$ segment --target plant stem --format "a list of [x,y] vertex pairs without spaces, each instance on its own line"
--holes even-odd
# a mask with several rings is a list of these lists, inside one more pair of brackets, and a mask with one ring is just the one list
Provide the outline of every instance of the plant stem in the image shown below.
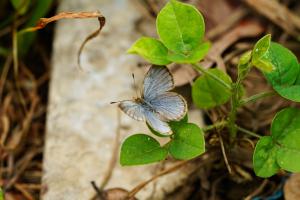
[[240,101],[240,104],[241,106],[251,102],[254,102],[258,100],[259,99],[266,97],[275,95],[277,93],[274,91],[268,91],[264,92],[257,94],[254,95],[244,99]]
[[263,136],[258,135],[258,134],[248,130],[244,128],[240,127],[237,125],[236,126],[237,130],[238,130],[245,133],[254,137],[260,138]]
[[231,109],[229,114],[228,123],[228,128],[230,135],[230,139],[231,143],[233,142],[236,137],[237,132],[237,128],[235,125],[236,118],[237,112],[237,110],[239,106],[239,93],[238,89],[240,86],[240,81],[237,81],[233,86],[231,100]]
[[205,132],[218,128],[226,125],[227,123],[227,121],[221,121],[217,122],[211,125],[207,126],[201,129]]
[[230,90],[232,89],[231,85],[225,82],[221,79],[215,75],[211,73],[205,69],[201,66],[197,64],[196,65],[195,63],[191,65],[195,68],[193,69],[195,69],[200,72],[204,74],[209,76],[210,77],[214,79],[224,86],[228,89]]

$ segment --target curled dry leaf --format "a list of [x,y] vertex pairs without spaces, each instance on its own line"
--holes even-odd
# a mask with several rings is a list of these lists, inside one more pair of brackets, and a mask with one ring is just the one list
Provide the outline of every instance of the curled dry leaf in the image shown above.
[[80,18],[78,19],[89,18],[97,18],[99,22],[99,28],[86,37],[85,39],[78,50],[77,59],[78,66],[81,68],[80,63],[80,56],[84,47],[88,41],[94,38],[99,35],[101,31],[105,24],[105,17],[98,11],[94,11],[96,12],[62,12],[56,15],[49,18],[40,18],[40,19],[35,27],[30,27],[25,29],[21,31],[21,33],[28,32],[36,31],[40,29],[42,29],[48,24],[52,22],[57,21],[63,19],[73,19]]
[[300,185],[300,173],[294,173],[296,174],[292,174],[290,178],[289,178],[284,186],[284,196],[286,200],[296,200],[300,199],[300,189],[299,191]]

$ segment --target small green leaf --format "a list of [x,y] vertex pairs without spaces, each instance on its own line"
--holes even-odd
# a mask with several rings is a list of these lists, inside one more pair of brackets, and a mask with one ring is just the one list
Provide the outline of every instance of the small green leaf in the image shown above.
[[277,146],[274,146],[272,138],[269,136],[265,136],[260,139],[256,145],[253,157],[253,167],[255,172],[257,176],[264,177],[269,177],[277,173],[277,172],[280,168],[277,163],[276,160],[276,155],[278,148]]
[[[197,107],[207,109],[224,104],[225,103],[229,100],[231,96],[231,92],[225,87],[214,79],[210,77],[211,76],[205,74],[205,75],[200,76],[195,82],[192,87],[192,97],[194,102]],[[208,69],[209,72],[215,75],[221,79],[225,82],[229,84],[233,83],[231,79],[228,75],[222,71],[216,68],[213,69]]]
[[211,46],[212,45],[208,42],[203,42],[205,43],[202,43],[192,51],[188,54],[177,53],[169,52],[168,56],[166,57],[171,61],[177,63],[196,63],[203,59],[208,52]]
[[169,152],[174,158],[179,159],[191,159],[205,152],[205,144],[204,135],[202,129],[197,126],[197,125],[190,123],[184,123],[176,127],[176,131],[174,132],[174,136],[172,140],[169,144]]
[[166,158],[168,153],[166,149],[160,146],[159,142],[154,139],[153,137],[143,134],[136,134],[126,138],[126,139],[123,143],[121,149],[120,157],[120,161],[121,165],[125,166],[136,165],[146,164],[155,162],[163,160]]
[[263,37],[256,43],[252,52],[252,64],[264,72],[270,72],[275,69],[275,67],[265,56],[267,53],[270,47],[271,43],[271,35],[269,34]]
[[4,196],[2,188],[0,188],[0,200],[4,200]]
[[170,63],[170,62],[167,58],[168,50],[159,40],[152,38],[146,37],[142,37],[136,41],[130,48],[127,52],[130,53],[134,54],[138,54],[144,58],[144,59],[153,64],[160,65],[166,65]]
[[271,42],[271,36],[272,35],[268,34],[266,35],[259,40],[255,45],[252,53],[252,61],[255,62],[258,60],[260,60],[267,52],[270,46]]
[[18,13],[18,14],[23,15],[26,13],[29,7],[31,0],[10,0],[10,1],[14,8]]
[[258,60],[254,63],[252,64],[255,66],[259,69],[264,72],[272,72],[276,68],[271,62],[266,59],[260,59]]
[[177,54],[182,54],[187,55],[192,51],[199,46],[203,38],[205,26],[203,18],[201,14],[194,6],[176,1],[172,0],[165,5],[165,6],[159,13],[157,17],[156,23],[157,29],[158,34],[161,40],[168,49]]
[[300,110],[296,108],[286,108],[277,113],[273,120],[271,130],[271,136],[266,136],[261,138],[257,144],[255,149],[253,158],[254,166],[254,170],[257,175],[263,177],[268,177],[273,175],[281,168],[293,172],[300,172],[300,163],[294,161],[300,160]]
[[250,51],[248,51],[244,53],[240,58],[238,66],[238,75],[242,81],[243,78],[244,80],[244,78],[248,73],[250,71],[251,65],[250,66],[251,60],[251,56],[252,52]]
[[273,71],[268,73],[264,73],[268,81],[273,87],[278,94],[285,98],[293,101],[300,102],[300,83],[299,79],[300,73],[300,67],[296,57],[291,51],[279,44],[272,42],[270,46],[268,51],[264,57],[268,62],[272,63],[276,67]]

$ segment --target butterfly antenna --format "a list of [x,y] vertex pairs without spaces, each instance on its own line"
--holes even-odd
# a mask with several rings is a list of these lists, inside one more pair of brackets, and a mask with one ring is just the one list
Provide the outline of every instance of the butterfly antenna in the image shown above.
[[139,94],[138,96],[138,86],[136,84],[135,77],[134,73],[132,73],[133,83],[136,94],[136,95],[138,99]]

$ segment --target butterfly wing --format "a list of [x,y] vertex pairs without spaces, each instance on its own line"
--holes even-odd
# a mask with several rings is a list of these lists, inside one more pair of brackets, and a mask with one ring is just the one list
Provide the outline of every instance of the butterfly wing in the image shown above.
[[148,72],[147,73],[144,79],[143,86],[143,93],[142,98],[149,102],[151,100],[157,96],[166,92],[174,88],[174,81],[172,75],[168,69],[168,68],[164,66],[160,66],[152,65]]
[[156,131],[165,134],[171,133],[171,129],[167,123],[161,120],[158,114],[152,111],[147,111],[145,112],[145,116],[146,122]]
[[144,121],[145,119],[144,110],[143,106],[139,103],[135,101],[131,100],[125,100],[120,102],[119,107],[121,110],[132,118],[138,121]]
[[178,120],[184,117],[187,111],[187,105],[185,99],[180,95],[176,93],[172,92],[166,92],[164,93],[159,95],[152,99],[149,103],[156,112],[160,114],[161,118],[162,118],[167,121],[174,120]]

